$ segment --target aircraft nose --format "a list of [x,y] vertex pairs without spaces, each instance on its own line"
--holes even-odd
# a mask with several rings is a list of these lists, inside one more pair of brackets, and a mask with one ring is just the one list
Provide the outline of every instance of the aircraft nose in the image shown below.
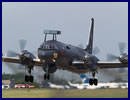
[[53,57],[54,59],[54,53],[56,52],[52,51],[43,51],[39,50],[38,52],[38,56],[41,60],[45,60],[45,62],[49,62],[52,61]]

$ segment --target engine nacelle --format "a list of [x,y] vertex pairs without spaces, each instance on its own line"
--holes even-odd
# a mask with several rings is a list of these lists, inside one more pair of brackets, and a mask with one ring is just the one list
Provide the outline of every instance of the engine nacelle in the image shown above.
[[19,55],[20,61],[21,64],[29,67],[34,67],[33,59],[36,57],[31,53],[26,50],[22,51]]
[[124,64],[128,64],[128,55],[126,53],[123,53],[121,56],[120,54],[119,61]]
[[86,55],[83,60],[84,60],[85,64],[88,66],[90,66],[90,68],[93,72],[93,70],[97,70],[98,68],[97,63],[99,60],[96,56],[92,55]]

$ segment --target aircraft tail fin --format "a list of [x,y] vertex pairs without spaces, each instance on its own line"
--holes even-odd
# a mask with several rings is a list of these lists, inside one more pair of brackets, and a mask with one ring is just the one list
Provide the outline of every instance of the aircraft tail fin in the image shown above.
[[88,75],[82,74],[80,76],[81,80],[82,78],[82,83],[87,83],[85,84],[89,83],[89,78],[86,76]]
[[93,48],[93,39],[94,27],[94,18],[90,19],[92,20],[90,32],[89,40],[87,46],[85,50],[86,51],[90,54],[92,54]]

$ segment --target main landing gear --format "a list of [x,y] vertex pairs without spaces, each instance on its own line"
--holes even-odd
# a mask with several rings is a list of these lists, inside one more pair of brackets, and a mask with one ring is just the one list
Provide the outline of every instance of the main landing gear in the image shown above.
[[98,83],[98,79],[95,78],[95,72],[92,72],[92,76],[94,77],[89,79],[89,84],[92,85],[96,85],[97,87]]
[[32,68],[28,68],[28,74],[30,75],[25,75],[25,81],[28,82],[33,82],[34,80],[34,78],[31,74],[31,72]]

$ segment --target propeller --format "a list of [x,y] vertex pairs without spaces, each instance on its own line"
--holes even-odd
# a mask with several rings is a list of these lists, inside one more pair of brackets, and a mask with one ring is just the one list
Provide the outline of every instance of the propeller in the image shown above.
[[126,43],[122,42],[121,42],[117,45],[119,46],[120,54],[123,54],[126,47]]
[[96,46],[93,48],[93,52],[91,52],[95,55],[100,53],[100,49]]
[[125,54],[124,51],[126,47],[126,44],[124,42],[120,42],[118,45],[120,52],[120,56],[118,56],[111,54],[107,54],[107,59],[108,61],[119,60],[122,54],[123,56]]
[[23,51],[24,50],[27,43],[27,40],[20,40],[19,42],[20,50]]
[[116,60],[120,58],[119,57],[115,55],[111,54],[107,54],[107,60],[110,61]]
[[9,50],[7,52],[7,56],[10,57],[15,57],[19,55],[19,54],[13,51]]
[[82,49],[84,48],[83,45],[84,44],[79,44],[78,47]]
[[[93,52],[91,52],[95,55],[99,53],[100,53],[100,49],[96,46],[93,48]],[[83,45],[84,44],[79,44],[78,47],[82,49],[84,48]]]
[[[27,40],[19,40],[19,44],[20,48],[21,51],[19,52],[21,52],[25,50],[25,45],[26,47]],[[7,56],[12,57],[20,56],[21,54],[11,50],[8,50],[7,52]]]
[[[122,42],[121,41],[118,45],[120,51],[120,55],[118,56],[112,54],[108,54],[107,57],[108,62],[109,61],[118,60],[123,63],[125,63],[123,62],[128,60],[125,60],[127,56],[126,52],[125,54],[124,51],[126,47],[126,43]],[[119,71],[119,73],[123,73],[127,71],[123,68],[120,68]]]
[[[27,45],[27,40],[19,40],[20,53],[14,52],[16,51],[8,50],[7,52],[7,56],[10,57],[15,57],[19,56],[20,57],[21,55],[21,58],[24,54],[23,50],[24,51],[25,51],[26,43]],[[23,65],[19,64],[17,68],[17,70],[15,64],[5,63],[7,66],[12,66],[10,67],[15,73],[22,72],[23,73],[24,72],[24,68]],[[25,54],[25,56],[26,56],[26,55]]]
[[[24,68],[23,65],[18,65],[19,67],[16,67],[18,66],[12,63],[5,63],[8,67],[10,70],[11,68],[11,72],[12,70],[15,74],[19,73],[24,74],[25,72],[26,71],[22,69]],[[10,66],[10,67],[9,68],[9,66]],[[21,66],[22,67],[20,67],[20,66]]]

